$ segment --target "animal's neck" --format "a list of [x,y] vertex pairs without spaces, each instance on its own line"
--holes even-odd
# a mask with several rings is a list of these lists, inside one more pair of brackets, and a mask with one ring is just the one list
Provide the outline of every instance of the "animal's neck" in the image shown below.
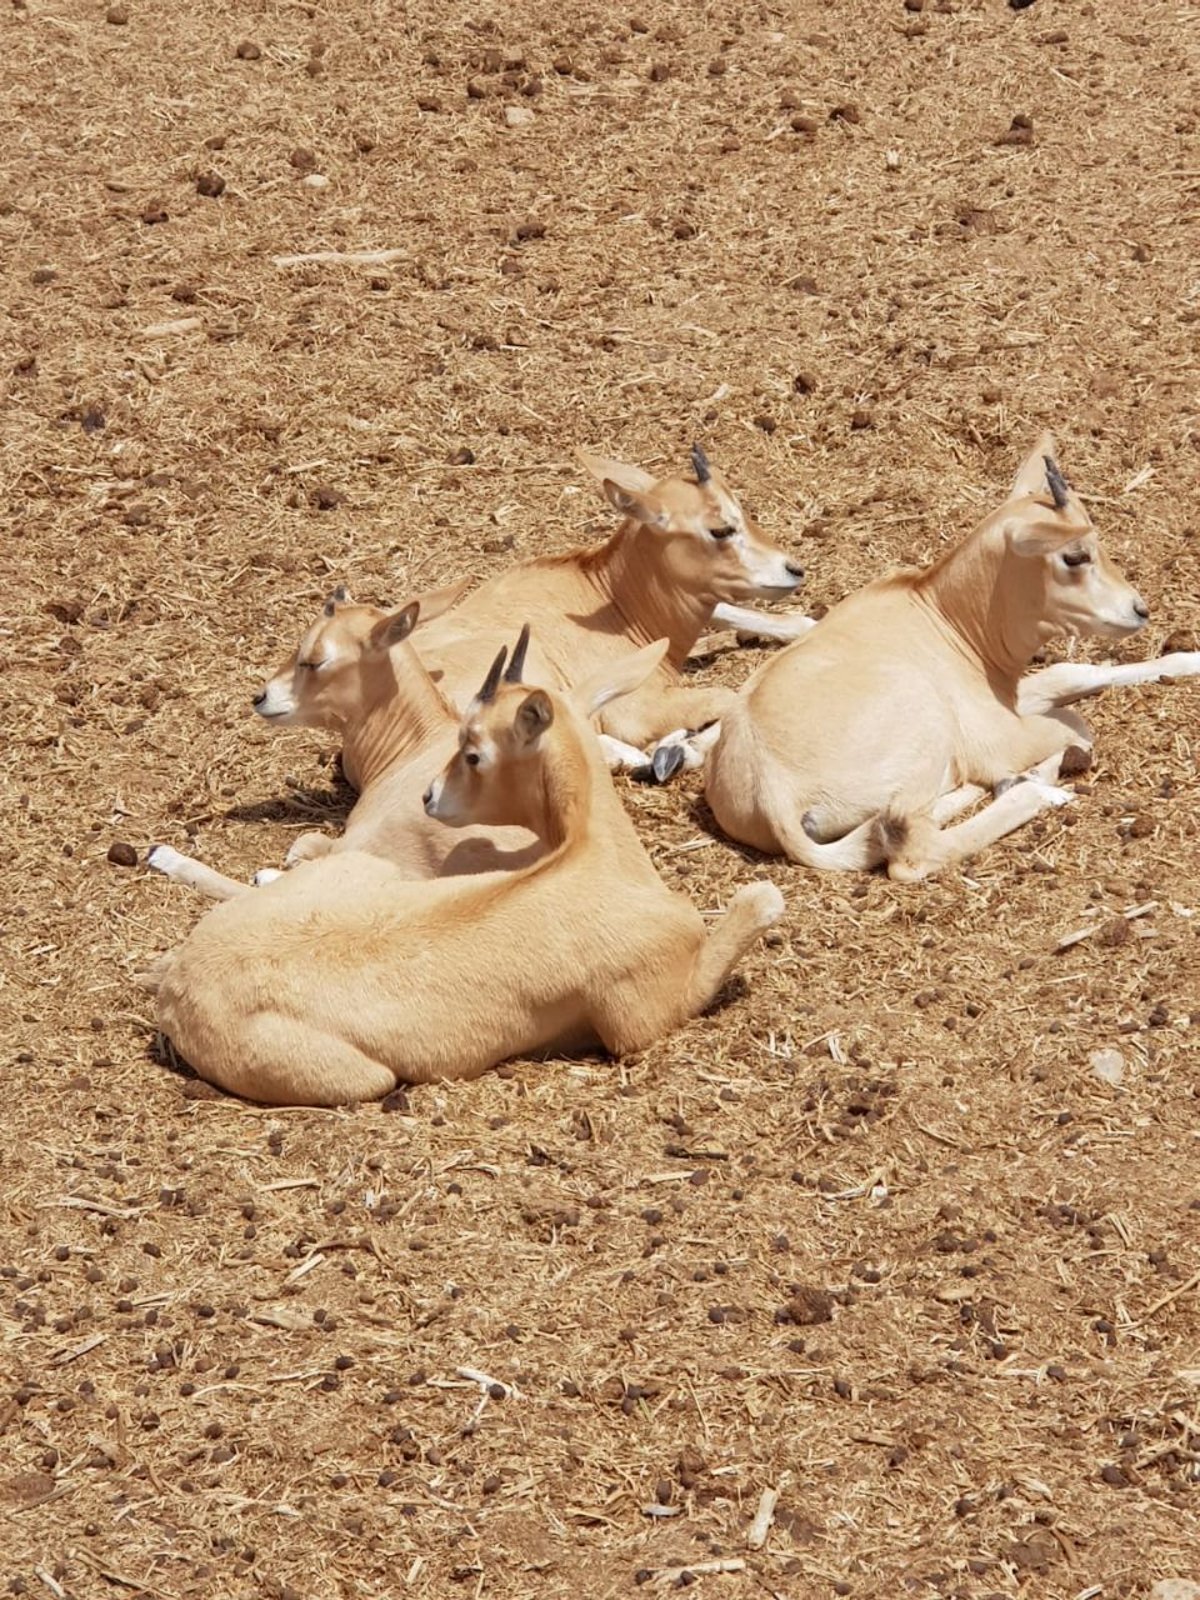
[[374,665],[363,684],[366,713],[345,731],[342,758],[343,768],[349,780],[360,792],[426,748],[434,737],[457,726],[457,719],[431,680],[421,670],[405,674],[406,685],[402,696],[390,656]]
[[916,579],[915,591],[953,632],[966,652],[976,659],[996,686],[1014,694],[1020,677],[1043,642],[1046,630],[1040,619],[1039,595],[1036,589],[1036,563],[1015,555],[1008,549],[997,516],[987,519],[963,543]]
[[528,815],[519,819],[521,824],[536,832],[556,858],[599,853],[607,871],[623,875],[632,874],[639,859],[648,860],[614,787],[594,736],[565,718],[557,722],[539,763],[538,778],[532,789]]
[[639,647],[665,637],[671,641],[665,664],[678,671],[710,621],[713,609],[713,600],[691,594],[669,581],[662,571],[661,542],[665,536],[627,519],[603,548],[596,552],[591,568],[594,581],[601,585],[625,619],[627,634]]

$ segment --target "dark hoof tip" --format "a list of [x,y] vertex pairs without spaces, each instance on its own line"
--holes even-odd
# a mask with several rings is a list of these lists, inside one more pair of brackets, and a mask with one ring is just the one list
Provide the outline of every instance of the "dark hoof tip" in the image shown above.
[[656,748],[652,758],[651,765],[656,782],[664,785],[683,767],[685,758],[683,747],[678,744]]
[[651,764],[647,763],[630,769],[629,774],[631,781],[642,784],[658,784],[658,779]]

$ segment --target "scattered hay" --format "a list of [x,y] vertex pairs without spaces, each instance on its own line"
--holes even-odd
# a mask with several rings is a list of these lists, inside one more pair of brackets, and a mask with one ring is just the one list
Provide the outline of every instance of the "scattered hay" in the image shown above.
[[[1155,606],[1146,652],[1197,626],[1196,67],[1162,5],[1004,7],[985,0],[696,7],[408,6],[403,26],[362,4],[255,11],[27,3],[5,26],[1,467],[7,520],[5,1071],[1,1576],[18,1593],[274,1596],[614,1593],[697,1582],[708,1594],[1143,1593],[1151,1578],[1196,1570],[1185,1515],[1196,1490],[1195,910],[1200,902],[1194,689],[1146,688],[1096,704],[1097,760],[1071,813],[1043,819],[958,876],[917,889],[804,875],[707,840],[697,786],[625,792],[664,873],[708,908],[763,873],[787,893],[790,914],[721,1010],[631,1062],[517,1063],[474,1085],[406,1091],[390,1112],[267,1111],[195,1093],[153,1058],[151,1006],[131,976],[199,914],[189,894],[104,860],[167,839],[244,876],[347,803],[323,740],[256,729],[247,702],[336,580],[379,602],[593,536],[610,520],[568,461],[577,442],[664,467],[700,438],[770,528],[796,538],[817,608],[891,562],[929,559],[971,523],[1048,420],[1115,556]],[[1088,1060],[1120,1038],[1122,1082],[1097,1082]],[[735,682],[759,656],[726,650],[703,669]]]

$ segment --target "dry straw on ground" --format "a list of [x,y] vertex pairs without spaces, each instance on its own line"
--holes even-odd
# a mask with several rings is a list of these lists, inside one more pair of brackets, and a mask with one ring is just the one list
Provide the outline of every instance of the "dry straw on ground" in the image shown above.
[[[712,840],[696,786],[625,793],[665,874],[709,908],[752,874],[781,884],[790,913],[719,1010],[634,1061],[517,1064],[470,1086],[412,1092],[407,1112],[271,1112],[193,1095],[151,1055],[148,1007],[129,975],[199,914],[189,894],[106,861],[109,842],[166,839],[238,872],[279,859],[293,833],[344,808],[322,740],[255,729],[247,700],[336,579],[380,600],[602,533],[609,519],[568,462],[580,441],[652,465],[682,464],[696,436],[809,566],[808,601],[822,605],[893,561],[929,558],[971,523],[1047,420],[1118,561],[1154,605],[1144,652],[1197,625],[1200,143],[1195,16],[1177,3],[959,0],[549,6],[211,5],[15,0],[0,23],[0,223],[5,611],[5,1096],[0,1249],[0,1585],[28,1595],[521,1597],[695,1590],[712,1596],[1143,1595],[1158,1576],[1199,1576],[1195,1516],[1200,1395],[1196,690],[1149,687],[1098,705],[1099,755],[1076,804],[929,887],[807,876]],[[756,658],[742,650],[702,669],[736,680]],[[1123,1071],[1094,1077],[1090,1056],[1117,1048]]]

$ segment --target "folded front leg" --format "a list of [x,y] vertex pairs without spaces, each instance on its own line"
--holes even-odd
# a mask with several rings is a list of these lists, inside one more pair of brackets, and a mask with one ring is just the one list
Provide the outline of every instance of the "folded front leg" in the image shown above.
[[696,687],[688,685],[664,685],[652,681],[639,690],[607,705],[599,718],[600,728],[612,738],[645,749],[679,728],[701,729],[718,720],[736,700],[736,691],[724,686]]
[[314,831],[302,834],[293,841],[285,856],[285,865],[290,868],[300,862],[322,858],[332,850],[335,840],[329,835]]
[[152,846],[147,855],[145,865],[175,882],[186,885],[213,899],[224,900],[249,892],[251,885],[233,879],[165,844]]

